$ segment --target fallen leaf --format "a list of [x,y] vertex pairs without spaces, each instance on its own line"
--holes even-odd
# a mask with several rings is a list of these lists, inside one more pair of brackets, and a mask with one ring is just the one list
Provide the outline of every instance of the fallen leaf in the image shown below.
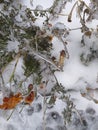
[[15,108],[18,104],[19,103],[20,103],[23,98],[21,93],[16,93],[18,94],[8,97],[4,97],[3,99],[3,103],[4,104],[0,105],[0,109],[2,109],[6,110]]
[[24,103],[29,104],[31,104],[33,102],[35,95],[34,91],[31,91],[29,95],[25,97],[24,102]]

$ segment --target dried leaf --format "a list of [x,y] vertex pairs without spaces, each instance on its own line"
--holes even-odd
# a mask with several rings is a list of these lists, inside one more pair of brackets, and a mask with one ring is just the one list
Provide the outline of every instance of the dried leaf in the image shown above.
[[92,32],[90,31],[86,31],[84,35],[89,36],[87,37],[91,38]]
[[4,104],[0,105],[0,109],[2,109],[6,110],[15,108],[18,104],[19,103],[20,103],[23,98],[21,93],[16,93],[18,94],[8,97],[4,97],[3,99],[3,103]]
[[64,50],[63,49],[60,53],[59,62],[58,63],[58,67],[62,69],[64,64],[65,57],[66,55]]
[[29,104],[31,104],[33,102],[35,95],[34,91],[31,91],[29,95],[25,97],[24,102],[24,103]]
[[49,42],[51,42],[53,40],[53,36],[48,36],[46,37]]

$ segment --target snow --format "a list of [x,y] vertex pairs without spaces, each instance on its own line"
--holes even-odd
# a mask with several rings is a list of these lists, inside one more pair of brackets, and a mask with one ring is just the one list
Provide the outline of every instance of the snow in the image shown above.
[[[86,87],[97,88],[98,88],[98,82],[96,82],[98,74],[98,59],[97,59],[92,62],[87,66],[81,63],[80,58],[80,56],[83,50],[83,48],[81,48],[81,38],[82,34],[80,30],[75,30],[70,32],[66,39],[68,42],[67,48],[69,53],[69,59],[65,59],[64,65],[63,72],[55,72],[55,74],[59,83],[60,83],[64,86],[66,90],[68,89],[72,89],[77,90],[73,92],[69,92],[73,101],[76,106],[77,110],[82,110],[84,111],[89,107],[93,108],[96,112],[96,115],[95,124],[91,123],[88,129],[84,129],[87,130],[98,130],[98,124],[96,123],[98,120],[98,116],[97,118],[98,112],[98,105],[93,102],[93,101],[81,96],[81,93],[86,91]],[[43,105],[43,96],[42,98],[39,94],[39,99],[34,101],[31,106],[27,106],[23,109],[23,111],[19,114],[20,109],[18,106],[15,111],[10,120],[6,121],[6,120],[9,116],[9,114],[6,110],[5,113],[2,109],[0,112],[0,115],[2,115],[0,118],[0,130],[41,130],[42,125],[43,121],[43,111],[42,109],[36,112],[36,106],[34,109],[34,105],[35,107],[36,103],[41,103],[39,104]],[[52,128],[52,129],[56,129],[57,125],[64,125],[62,114],[63,109],[66,107],[66,103],[57,98],[54,107],[51,109],[47,109],[46,112],[46,120],[47,120],[51,122],[48,122],[46,126]],[[64,16],[60,16],[60,18],[58,18],[56,22],[64,23],[65,26],[64,26],[60,24],[56,26],[59,27],[62,29],[66,26],[70,29],[73,28],[77,28],[81,26],[79,22],[78,18],[74,12],[72,19],[72,23],[68,23],[66,18]],[[39,8],[43,7],[43,9],[49,8],[52,4],[54,0],[46,0],[48,1],[42,0],[33,0],[33,3],[34,7],[30,5],[29,1],[24,1],[24,4],[31,8],[35,8],[40,4]],[[63,48],[64,47],[60,40],[54,36],[53,41],[53,48],[52,55],[57,57],[58,58],[59,57],[59,53]],[[21,77],[23,71],[21,68],[22,64],[22,57],[18,63],[18,66],[16,70],[16,77],[18,76],[19,80],[20,79],[25,77]],[[56,112],[60,115],[60,119],[56,121],[51,119],[51,112]],[[11,74],[12,70],[12,66],[10,69],[11,64],[4,73],[5,81],[8,81],[7,76]],[[67,14],[69,13],[71,8],[73,4],[72,3],[68,3],[65,10],[64,8],[62,14],[66,13]],[[8,50],[16,49],[17,51],[19,43],[14,44],[17,46],[12,45],[14,43],[10,43],[8,47]],[[93,27],[91,28],[96,27],[95,24],[96,22],[96,25],[98,21],[95,21],[91,23],[88,23],[88,26]],[[82,128],[78,129],[77,129],[73,126],[68,128],[68,130],[82,130]],[[97,41],[93,36],[94,39],[86,39],[87,41],[89,40],[90,41],[89,46],[91,46],[92,40],[93,40],[97,42],[98,38]],[[32,109],[31,115],[28,115],[27,111],[31,108],[30,107],[33,107]],[[94,91],[94,97],[98,99],[98,93]],[[41,26],[43,22],[42,18],[39,24],[39,18],[37,24]],[[49,21],[52,23],[55,25],[55,21]],[[0,93],[0,97],[2,97],[2,93]],[[96,43],[96,45],[98,49],[98,45]]]
[[[33,0],[27,1],[25,0],[26,1],[22,0],[21,1],[23,4],[24,2],[24,6],[25,5],[31,8],[31,9],[34,8],[36,8],[37,5],[40,5],[44,8],[42,9],[46,9],[52,6],[53,2],[53,0],[46,1],[42,0],[40,0],[40,3],[39,0]],[[30,3],[30,1],[31,1],[32,5]],[[33,5],[33,7],[32,6]]]
[[19,42],[15,42],[9,41],[8,44],[7,49],[10,53],[10,51],[15,51],[17,53],[19,49],[19,47],[18,49]]

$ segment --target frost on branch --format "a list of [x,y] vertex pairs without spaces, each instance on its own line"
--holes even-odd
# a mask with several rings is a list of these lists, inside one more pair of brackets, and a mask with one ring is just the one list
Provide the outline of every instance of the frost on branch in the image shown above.
[[52,32],[55,36],[59,37],[66,38],[67,35],[68,37],[69,32],[67,28],[63,23],[59,22],[58,22],[53,26],[52,31]]
[[81,60],[84,64],[88,65],[89,62],[97,58],[98,58],[98,43],[97,45],[98,41],[98,29],[96,28],[95,30],[91,30],[84,33],[82,37],[81,44],[83,47],[83,51],[81,55]]
[[98,20],[98,1],[96,0],[90,0],[90,2],[89,6],[92,11],[89,16],[87,20],[90,21],[88,20],[93,20],[94,19]]
[[[73,103],[73,99],[72,102],[67,95],[68,90],[65,91],[65,86],[59,83],[55,75],[55,71],[60,71],[63,69],[65,58],[69,58],[69,54],[67,48],[67,43],[66,38],[71,30],[66,27],[65,23],[59,22],[51,23],[51,19],[59,17],[58,16],[62,11],[67,2],[71,0],[55,0],[53,6],[48,9],[44,10],[42,6],[38,5],[36,6],[35,10],[30,9],[25,6],[23,6],[16,1],[12,0],[1,0],[2,8],[0,12],[0,43],[1,41],[0,48],[0,60],[1,58],[0,67],[0,89],[3,94],[3,103],[0,105],[1,109],[8,110],[16,108],[19,103],[19,108],[22,106],[26,106],[27,110],[27,114],[30,116],[34,112],[44,111],[43,116],[44,114],[44,118],[46,113],[45,113],[47,109],[51,109],[58,100],[62,100],[65,104],[65,108],[63,112],[63,119],[59,113],[53,112],[47,114],[46,120],[48,125],[52,124],[52,120],[55,123],[60,123],[60,124],[56,124],[55,129],[59,130],[62,129],[66,130],[65,124],[61,125],[61,121],[64,119],[66,124],[70,122],[77,128],[78,123],[79,121],[80,129],[84,129],[88,128],[86,119],[83,116],[83,122],[74,112],[75,108]],[[82,41],[83,49],[82,47],[83,52],[81,55],[81,59],[83,63],[88,64],[90,60],[98,58],[98,47],[97,43],[98,39],[98,29],[94,30],[90,29],[85,25],[86,21],[85,16],[93,12],[91,10],[84,2],[80,0],[76,2],[74,7],[77,6],[80,20],[83,28],[81,28],[83,33]],[[58,60],[52,56],[51,51],[54,51],[53,46],[54,38],[59,39],[56,41],[56,45],[59,44],[58,41],[63,44],[62,49],[59,53],[59,57]],[[44,24],[40,27],[36,25],[36,20],[41,18],[44,17],[45,19]],[[37,104],[34,106],[34,102],[38,101],[38,98],[43,100],[43,104]],[[18,92],[22,92],[20,96],[16,98]],[[46,129],[53,129],[48,126],[46,126]],[[71,16],[73,9],[72,10],[69,16]],[[70,18],[68,22],[72,22]],[[28,84],[31,85],[28,89]],[[32,90],[34,85],[34,91]],[[26,112],[23,110],[24,114]],[[44,110],[44,106],[46,107]],[[14,94],[11,96],[9,95]]]
[[[9,0],[8,2],[4,1],[2,3],[2,8],[0,12],[0,25],[1,29],[0,34],[0,42],[1,40],[0,49],[0,56],[1,60],[0,65],[0,84],[1,84],[0,88],[3,92],[4,96],[7,90],[9,92],[7,93],[13,92],[13,94],[18,93],[20,90],[23,95],[27,92],[27,88],[28,84],[32,83],[36,89],[36,92],[38,92],[42,95],[46,95],[51,93],[51,89],[56,85],[56,80],[54,74],[55,71],[61,70],[60,66],[62,67],[64,63],[65,53],[67,53],[65,39],[66,37],[69,33],[66,27],[63,23],[56,23],[53,27],[50,23],[52,29],[48,30],[47,31],[47,26],[45,29],[44,27],[40,28],[40,27],[36,25],[36,21],[37,17],[33,11],[25,6],[21,5],[19,2],[15,1],[11,1]],[[59,63],[55,64],[52,60],[51,56],[52,44],[52,40],[55,35],[57,37],[63,42],[64,46],[63,54],[63,59],[61,58],[62,56],[60,56]],[[37,5],[36,10],[42,10],[42,6],[38,6]],[[8,75],[6,75],[6,70],[8,70]],[[45,21],[47,23],[45,26],[49,25],[49,23]],[[45,17],[47,16],[43,14],[44,18]],[[11,64],[12,68],[10,66]],[[42,16],[41,14],[40,17]]]
[[67,46],[66,38],[69,34],[69,29],[62,23],[61,22],[57,22],[52,28],[52,31],[53,35],[57,37],[62,43],[64,47],[64,50],[66,54],[66,58],[69,58],[69,54],[66,46]]

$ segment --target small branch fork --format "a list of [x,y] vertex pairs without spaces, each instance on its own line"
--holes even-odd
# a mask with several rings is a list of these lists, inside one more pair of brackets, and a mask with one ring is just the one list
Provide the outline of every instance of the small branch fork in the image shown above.
[[61,71],[61,69],[54,64],[50,59],[46,58],[40,53],[36,51],[35,51],[29,47],[28,48],[26,51],[28,51],[31,56],[32,54],[36,56],[45,61],[54,67],[58,70]]

